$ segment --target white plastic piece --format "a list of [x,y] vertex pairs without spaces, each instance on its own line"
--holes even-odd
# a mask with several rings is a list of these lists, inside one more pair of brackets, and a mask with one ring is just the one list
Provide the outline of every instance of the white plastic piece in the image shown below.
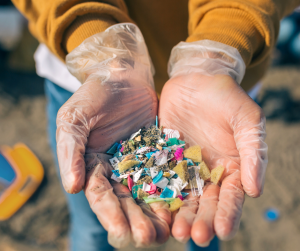
[[176,145],[170,146],[168,147],[172,150],[175,150],[176,152],[177,148],[179,148],[185,146],[185,144],[180,144],[182,145]]
[[140,170],[136,172],[133,176],[133,181],[136,183],[139,179],[144,169],[140,169]]
[[150,191],[151,190],[151,186],[144,182],[143,185],[143,186],[142,190],[146,192]]
[[128,175],[129,174],[124,174],[122,175],[121,175],[117,178],[126,179],[127,179]]
[[164,128],[163,131],[163,132],[169,140],[169,138],[175,138],[179,139],[180,138],[180,134],[179,131],[171,129]]
[[153,148],[146,146],[144,147],[143,147],[137,150],[137,154],[142,154],[148,151],[152,151],[150,150]]
[[169,182],[169,180],[167,178],[163,177],[156,183],[155,184],[156,186],[163,189],[166,187]]
[[118,165],[119,161],[117,157],[114,157],[110,159],[109,160],[112,166],[115,170],[118,169]]
[[152,179],[158,174],[158,171],[153,167],[151,167],[150,170],[151,175]]
[[131,135],[129,140],[133,140],[134,138],[140,134],[141,130],[140,128],[140,130],[136,132]]
[[153,154],[155,158],[155,163],[157,166],[166,164],[167,163],[168,153],[169,153],[168,150],[164,150],[156,152]]
[[160,138],[157,142],[159,144],[166,144],[166,141],[164,139]]
[[170,177],[168,178],[172,178],[176,173],[175,171],[171,170],[167,171],[170,173]]
[[184,183],[183,182],[178,176],[175,180],[174,178],[171,179],[169,184],[172,186],[177,187],[181,192],[188,184],[188,182]]
[[119,177],[118,177],[113,173],[111,177],[111,179],[116,181],[116,182],[120,183],[122,180],[121,176]]
[[178,187],[176,186],[169,185],[166,187],[173,191],[173,196],[171,197],[175,198],[179,195],[181,195],[181,193]]

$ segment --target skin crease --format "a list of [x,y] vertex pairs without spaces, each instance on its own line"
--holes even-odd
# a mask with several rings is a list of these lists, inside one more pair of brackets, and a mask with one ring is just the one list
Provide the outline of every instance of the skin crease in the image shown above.
[[215,234],[222,240],[227,240],[232,238],[238,230],[244,199],[245,192],[252,197],[258,197],[262,192],[267,161],[267,147],[264,142],[265,136],[265,119],[261,109],[230,76],[220,75],[208,76],[197,73],[190,73],[186,75],[182,75],[171,78],[165,85],[161,95],[159,107],[159,123],[167,128],[177,129],[182,136],[182,140],[186,141],[187,145],[201,145],[203,158],[211,169],[223,164],[225,170],[221,181],[222,187],[211,184],[205,188],[203,196],[197,201],[192,197],[187,197],[185,205],[172,215],[172,226],[171,233],[178,241],[185,242],[191,237],[198,246],[207,246]]

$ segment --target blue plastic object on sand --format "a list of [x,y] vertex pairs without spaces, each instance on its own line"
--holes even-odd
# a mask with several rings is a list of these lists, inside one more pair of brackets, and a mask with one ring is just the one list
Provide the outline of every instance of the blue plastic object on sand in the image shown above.
[[278,210],[274,208],[269,208],[271,209],[267,209],[265,212],[264,216],[267,221],[274,221],[278,220],[279,216],[280,215]]

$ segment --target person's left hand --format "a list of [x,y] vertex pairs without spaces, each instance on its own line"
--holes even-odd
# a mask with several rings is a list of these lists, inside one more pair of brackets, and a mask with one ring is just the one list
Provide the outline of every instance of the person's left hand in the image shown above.
[[253,197],[259,197],[262,193],[267,161],[267,147],[264,142],[265,136],[265,119],[261,109],[232,78],[226,75],[209,76],[198,73],[190,73],[172,77],[165,85],[161,95],[159,109],[159,123],[165,127],[179,130],[182,140],[186,141],[187,145],[201,145],[203,158],[211,169],[223,164],[225,169],[221,182],[221,186],[210,184],[205,186],[203,195],[199,198],[191,195],[184,200],[184,206],[172,215],[172,234],[178,241],[185,242],[192,238],[198,246],[208,246],[215,234],[222,240],[227,240],[233,237],[238,229],[244,201],[244,192]]

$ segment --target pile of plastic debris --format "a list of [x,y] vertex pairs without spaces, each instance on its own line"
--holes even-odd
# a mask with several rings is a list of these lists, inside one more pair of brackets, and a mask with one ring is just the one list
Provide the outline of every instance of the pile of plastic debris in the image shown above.
[[180,140],[180,135],[178,131],[161,127],[159,128],[153,125],[148,128],[143,128],[131,135],[129,139],[123,142],[116,143],[106,152],[114,156],[109,160],[114,169],[111,179],[119,182],[128,187],[131,192],[134,199],[145,200],[146,204],[161,201],[165,201],[169,203],[171,212],[175,211],[184,204],[183,200],[189,193],[182,191],[190,188],[193,196],[199,196],[203,194],[203,189],[205,182],[210,179],[213,183],[218,184],[225,167],[219,166],[211,171],[203,160],[200,146],[195,145],[185,150],[185,142]]

